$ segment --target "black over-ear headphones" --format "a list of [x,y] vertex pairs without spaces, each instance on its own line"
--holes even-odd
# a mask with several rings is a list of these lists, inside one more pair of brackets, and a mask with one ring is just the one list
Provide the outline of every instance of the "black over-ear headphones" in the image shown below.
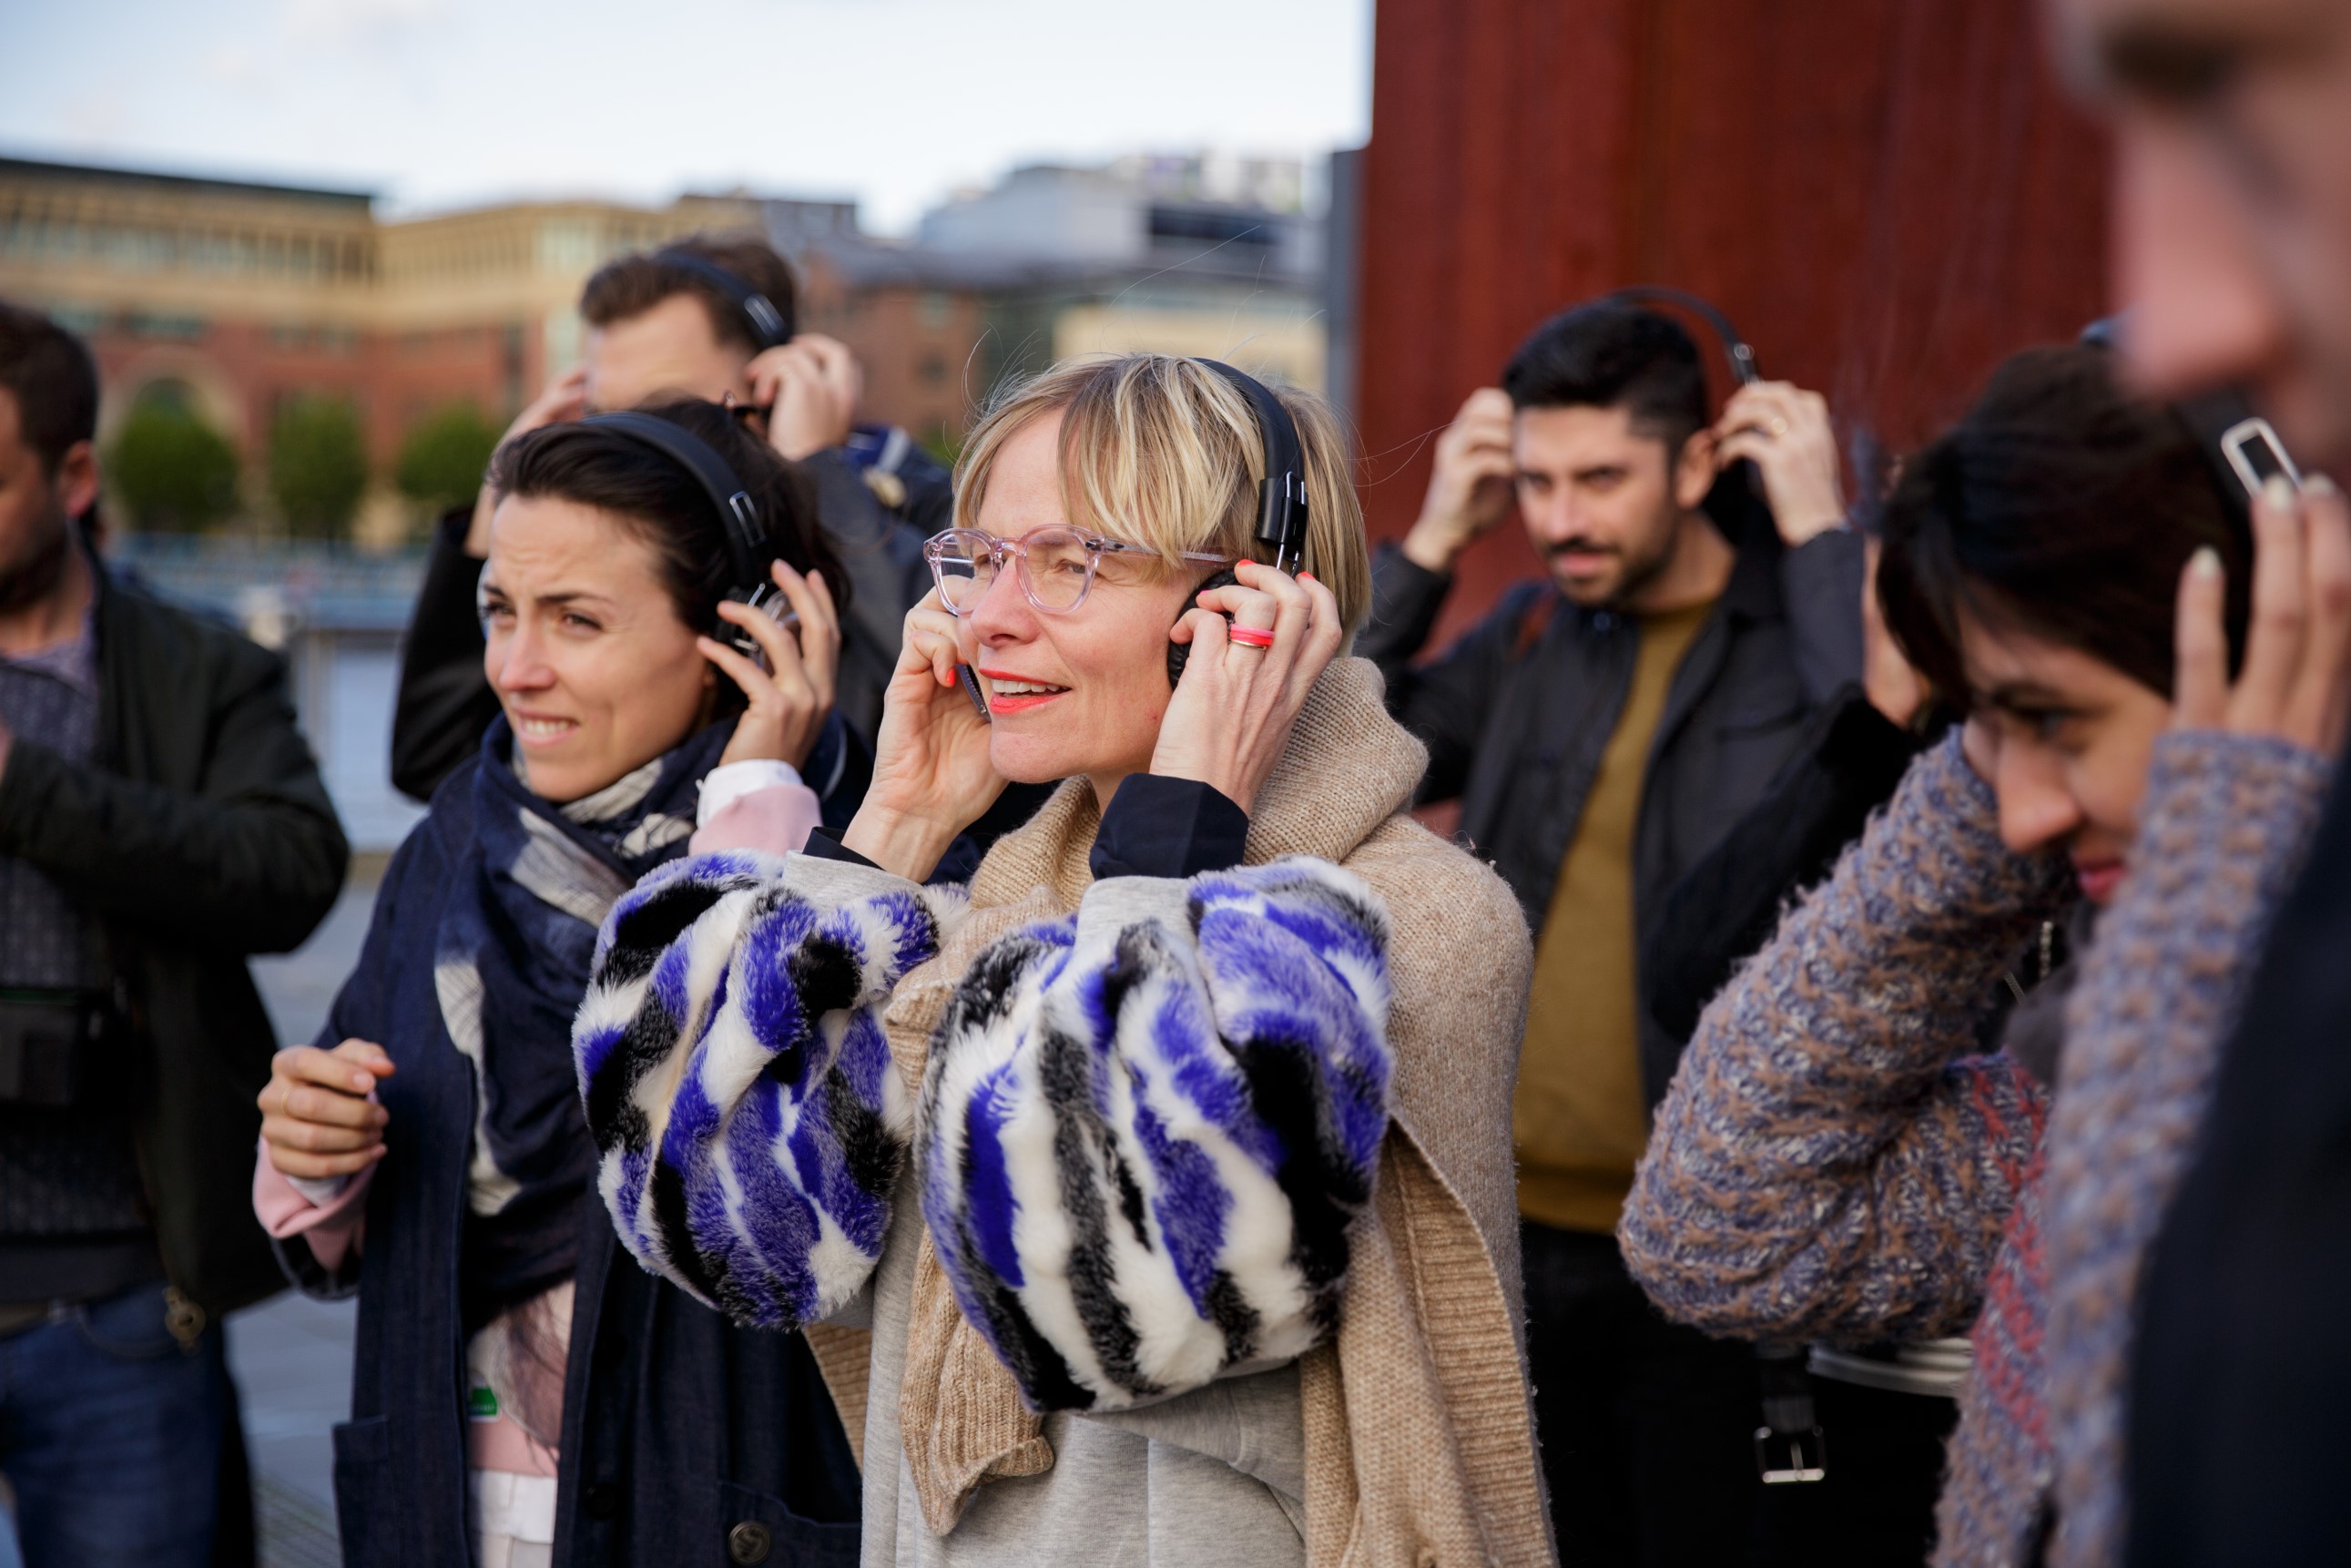
[[1675,307],[1702,320],[1714,332],[1724,349],[1735,383],[1740,386],[1755,384],[1760,379],[1754,352],[1722,311],[1704,298],[1687,291],[1663,286],[1633,286],[1611,291],[1597,298],[1593,304],[1667,305]]
[[[1645,285],[1619,288],[1597,297],[1591,304],[1675,308],[1704,323],[1720,341],[1735,386],[1753,385],[1761,379],[1754,351],[1720,308],[1696,294],[1671,287]],[[1741,459],[1722,470],[1703,505],[1720,532],[1736,545],[1777,538],[1762,493],[1761,479],[1750,460]]]
[[747,328],[756,351],[783,345],[794,336],[794,322],[768,297],[726,267],[690,250],[674,246],[655,252],[653,258],[656,263],[689,273],[719,290],[728,299]]
[[[579,423],[615,434],[658,451],[686,471],[707,495],[719,517],[727,551],[731,588],[725,597],[767,612],[789,627],[795,621],[764,568],[771,545],[758,504],[727,462],[708,443],[683,426],[645,412],[625,411],[590,415]],[[741,628],[722,625],[720,637],[757,662],[765,658],[755,639]]]
[[[1254,538],[1273,551],[1273,567],[1290,573],[1302,567],[1309,511],[1302,442],[1291,415],[1271,391],[1261,382],[1225,362],[1203,358],[1195,361],[1225,379],[1250,402],[1264,447],[1264,476],[1259,485],[1259,514]],[[1171,688],[1180,681],[1191,647],[1170,640],[1165,662]],[[1238,581],[1230,567],[1214,573],[1196,588],[1186,610],[1196,605],[1201,593]]]
[[1195,361],[1223,377],[1250,402],[1263,443],[1265,474],[1259,486],[1259,515],[1255,538],[1274,551],[1273,565],[1279,570],[1294,573],[1302,564],[1308,521],[1308,501],[1302,442],[1291,415],[1271,391],[1256,379],[1225,362],[1203,358]]

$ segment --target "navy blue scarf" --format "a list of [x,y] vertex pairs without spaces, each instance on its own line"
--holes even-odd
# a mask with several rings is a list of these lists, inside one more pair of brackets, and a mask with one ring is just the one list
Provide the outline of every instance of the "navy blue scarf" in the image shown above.
[[560,807],[536,796],[511,765],[512,733],[502,716],[486,734],[472,788],[473,833],[452,877],[434,945],[434,980],[443,1019],[453,1041],[475,1068],[475,1115],[460,1273],[466,1331],[571,1275],[582,1204],[595,1169],[595,1149],[584,1124],[570,1048],[571,1023],[587,984],[598,927],[612,903],[653,867],[684,853],[694,825],[698,783],[716,763],[735,727],[716,723],[602,790]]

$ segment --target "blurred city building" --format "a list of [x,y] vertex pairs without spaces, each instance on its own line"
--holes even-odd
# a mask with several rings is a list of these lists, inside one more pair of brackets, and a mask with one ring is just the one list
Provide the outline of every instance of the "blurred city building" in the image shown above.
[[549,379],[577,363],[585,343],[576,299],[588,275],[606,260],[697,232],[764,233],[801,273],[801,325],[841,338],[863,364],[866,419],[900,425],[950,451],[996,382],[1072,353],[1139,348],[1214,355],[1318,390],[1337,341],[1323,315],[1329,246],[1305,162],[1186,154],[1125,158],[1097,168],[1024,167],[987,191],[958,193],[904,241],[866,234],[852,201],[688,194],[659,208],[596,201],[517,203],[409,219],[380,218],[371,193],[0,158],[0,294],[47,308],[89,340],[103,373],[102,445],[144,402],[183,408],[227,438],[242,458],[246,512],[266,512],[261,476],[279,415],[299,399],[340,399],[356,413],[373,481],[353,528],[360,550],[325,540],[266,538],[246,528],[193,537],[112,530],[115,559],[166,593],[229,618],[289,658],[299,714],[357,848],[390,849],[421,813],[389,788],[386,746],[400,637],[421,571],[418,507],[396,496],[389,478],[410,435],[452,405],[469,404],[500,426]]
[[1018,168],[990,189],[960,193],[923,218],[909,254],[940,277],[967,278],[987,303],[986,363],[994,374],[1030,371],[1071,355],[1139,349],[1219,357],[1310,390],[1324,389],[1329,345],[1324,311],[1324,223],[1302,160],[1200,154],[1130,156],[1094,168],[1044,164]]
[[90,340],[105,379],[104,437],[143,399],[191,409],[244,455],[249,491],[276,420],[293,400],[326,394],[355,411],[376,477],[356,532],[379,548],[396,542],[418,521],[384,482],[406,438],[437,412],[465,402],[500,424],[550,377],[578,361],[585,331],[574,308],[581,283],[602,261],[697,232],[763,232],[802,269],[804,325],[849,342],[866,370],[866,415],[950,449],[995,381],[1071,353],[1135,348],[1225,355],[1305,387],[1322,388],[1332,342],[1322,314],[1324,236],[1301,160],[1140,155],[1096,168],[1023,167],[989,190],[960,193],[925,218],[911,242],[865,234],[853,202],[688,193],[660,208],[596,201],[517,203],[410,219],[379,218],[371,193],[0,158],[0,293],[46,308]]
[[[596,202],[528,203],[393,223],[377,218],[371,194],[0,158],[0,293],[45,308],[89,340],[103,379],[102,441],[143,398],[187,405],[239,448],[251,478],[277,416],[293,399],[326,394],[354,410],[380,482],[410,431],[448,404],[469,402],[500,424],[552,373],[577,360],[581,337],[575,308],[580,283],[603,259],[698,230],[758,228],[757,202],[686,195],[661,210]],[[410,521],[381,481],[360,519],[361,538],[389,544]]]

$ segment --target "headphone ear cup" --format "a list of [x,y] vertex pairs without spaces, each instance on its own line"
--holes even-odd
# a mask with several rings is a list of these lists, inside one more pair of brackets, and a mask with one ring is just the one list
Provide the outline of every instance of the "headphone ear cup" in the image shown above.
[[[1227,568],[1219,570],[1199,584],[1186,603],[1177,619],[1197,607],[1200,595],[1213,589],[1238,584],[1239,580],[1233,570]],[[1179,681],[1192,648],[1188,643],[1178,643],[1170,638],[1166,657],[1171,691]],[[1226,615],[1228,624],[1233,617]]]

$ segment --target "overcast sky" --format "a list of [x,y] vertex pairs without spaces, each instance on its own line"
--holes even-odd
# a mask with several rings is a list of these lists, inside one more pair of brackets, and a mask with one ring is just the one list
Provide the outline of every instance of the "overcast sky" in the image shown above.
[[987,183],[1015,162],[1211,146],[1244,152],[1316,154],[1368,135],[1371,0],[0,0],[0,153],[376,190],[392,214],[513,198],[590,193],[657,202],[686,189],[861,197],[869,226],[898,233],[950,188]]

